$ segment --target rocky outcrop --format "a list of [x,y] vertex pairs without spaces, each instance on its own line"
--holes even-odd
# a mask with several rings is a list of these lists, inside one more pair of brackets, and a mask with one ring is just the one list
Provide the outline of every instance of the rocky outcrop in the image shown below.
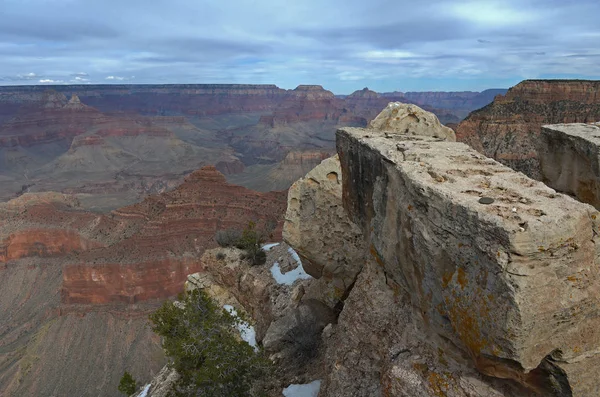
[[294,183],[288,192],[288,205],[284,227],[283,237],[299,254],[303,259],[304,269],[315,278],[323,278],[333,284],[340,299],[354,282],[363,264],[364,249],[362,232],[354,223],[350,221],[342,204],[342,183],[340,166],[338,156],[325,160],[311,171],[303,178]]
[[[364,255],[350,253],[344,266],[357,274],[337,307],[342,309],[336,323],[323,332],[326,374],[321,389],[321,396],[376,396],[399,395],[440,396],[596,396],[600,385],[589,372],[597,363],[599,283],[594,270],[597,266],[598,211],[473,151],[466,145],[433,137],[440,134],[426,129],[417,136],[401,128],[401,132],[370,129],[344,128],[337,132],[337,146],[341,167],[335,173],[342,181],[342,216],[330,219],[317,211],[332,207],[332,188],[322,175],[330,158],[291,188],[283,236],[311,261],[306,268],[321,270],[331,263],[321,244],[337,234],[343,239],[357,227],[364,238]],[[594,137],[567,132],[566,126],[548,126],[545,139],[556,147],[570,149],[552,156],[553,147],[547,147],[548,166],[582,170],[577,175],[594,175],[594,167],[583,169],[584,159],[594,165]],[[578,125],[570,128],[591,130],[597,127]],[[332,227],[341,231],[331,234]]]
[[599,81],[557,80],[527,80],[511,88],[505,96],[500,95],[488,106],[472,113],[458,125],[456,132],[458,140],[466,143],[478,151],[536,179],[541,179],[539,164],[538,142],[542,125],[547,124],[596,122],[600,120]]
[[[597,213],[593,208],[554,191],[468,149],[465,145],[437,142],[428,138],[406,141],[369,130],[346,129],[338,131],[338,145],[344,181],[344,204],[353,220],[364,230],[373,256],[383,268],[388,278],[410,293],[412,303],[430,329],[450,340],[470,354],[477,368],[486,375],[515,380],[545,395],[567,393],[586,395],[597,386],[590,385],[585,374],[567,370],[572,363],[587,359],[597,349],[595,329],[600,318],[596,314],[598,279],[587,271],[595,266],[595,242]],[[565,297],[549,301],[545,297],[549,294]],[[486,205],[483,197],[490,197],[495,205]],[[569,321],[561,320],[569,312]]]
[[426,136],[430,136],[449,141],[456,141],[456,137],[453,130],[442,125],[434,114],[425,111],[414,105],[406,104],[399,102],[393,102],[388,105],[375,119],[370,122],[369,128],[381,131],[397,132],[409,135]]
[[543,125],[540,139],[539,150],[540,169],[543,182],[557,190],[575,196],[581,201],[592,205],[600,210],[600,165],[599,160],[600,124],[593,125],[585,124],[563,124],[559,125]]

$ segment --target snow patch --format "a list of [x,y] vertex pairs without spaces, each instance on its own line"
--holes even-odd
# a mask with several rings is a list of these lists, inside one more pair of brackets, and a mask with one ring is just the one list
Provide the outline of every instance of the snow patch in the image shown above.
[[297,263],[300,266],[302,266],[302,263],[299,256],[295,250],[293,248],[289,247],[288,250],[288,252]]
[[[256,333],[254,327],[245,321],[241,321],[237,326],[240,333],[241,338],[245,341],[257,351],[258,347],[256,340]],[[229,313],[233,316],[237,317],[237,312],[233,306],[229,305],[224,305],[223,308]]]
[[294,384],[290,385],[283,390],[283,395],[286,397],[317,397],[320,390],[321,380],[316,380],[310,383],[298,385],[299,384]]
[[271,243],[263,246],[262,249],[263,250],[267,252],[269,251],[276,246],[277,246],[281,243]]
[[146,397],[151,386],[151,384],[147,384],[139,395],[138,397]]
[[271,268],[271,274],[278,284],[291,285],[297,280],[302,279],[309,279],[312,277],[306,273],[303,268],[301,264],[296,268],[286,273],[282,273],[279,263],[275,262]]

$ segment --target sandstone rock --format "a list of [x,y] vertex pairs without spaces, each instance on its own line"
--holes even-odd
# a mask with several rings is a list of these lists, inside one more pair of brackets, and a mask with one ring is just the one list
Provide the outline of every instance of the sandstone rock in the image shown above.
[[314,277],[333,281],[341,296],[352,283],[361,267],[364,254],[363,237],[358,227],[349,221],[347,214],[342,205],[342,198],[341,172],[339,166],[339,158],[335,156],[324,161],[291,187],[288,194],[288,207],[284,226],[283,237],[298,253],[303,259],[305,271]]
[[561,124],[557,125],[546,125],[542,127],[539,148],[540,169],[543,182],[559,191],[576,196],[579,200],[600,209],[600,126],[585,124]]
[[449,141],[456,141],[456,137],[453,130],[442,125],[433,113],[427,112],[415,105],[398,102],[392,102],[369,124],[369,128],[384,131],[397,132],[409,135],[425,136],[429,136]]
[[[405,290],[429,329],[452,341],[470,355],[477,368],[486,375],[515,380],[546,395],[569,393],[583,396],[574,380],[581,374],[565,375],[562,364],[587,360],[600,346],[600,317],[597,313],[599,281],[595,271],[596,259],[597,211],[476,153],[464,144],[438,141],[428,137],[387,136],[384,132],[348,128],[338,131],[338,150],[342,169],[344,205],[353,220],[365,233],[372,257],[384,270],[387,277]],[[477,201],[484,196],[494,198],[494,205],[482,205]]]
[[321,396],[334,397],[354,396],[359,397],[402,396],[437,397],[441,396],[464,397],[525,397],[534,395],[524,389],[501,380],[495,381],[478,374],[466,358],[449,342],[433,334],[425,332],[421,316],[412,306],[409,294],[395,283],[390,283],[380,265],[375,260],[371,260],[361,273],[344,306],[336,325],[326,327],[323,332],[324,341],[327,350],[324,361],[326,374],[321,387]]

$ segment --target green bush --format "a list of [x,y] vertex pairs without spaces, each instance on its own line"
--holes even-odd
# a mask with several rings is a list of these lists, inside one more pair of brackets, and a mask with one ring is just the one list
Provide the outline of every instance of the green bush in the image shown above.
[[222,247],[234,246],[239,249],[244,250],[244,254],[242,255],[242,259],[248,259],[252,265],[263,265],[266,261],[266,253],[262,249],[262,245],[264,242],[264,233],[256,229],[256,223],[250,221],[248,225],[242,232],[230,229],[218,231],[215,237],[216,242]]
[[179,297],[182,306],[169,301],[164,303],[157,311],[150,315],[153,331],[163,337],[163,346],[167,355],[170,359],[173,367],[181,376],[174,386],[171,394],[175,396],[244,397],[252,395],[252,391],[269,371],[270,363],[262,354],[257,352],[247,343],[240,340],[237,328],[241,318],[231,315],[216,305],[204,291],[195,290]]
[[127,396],[129,396],[135,393],[137,388],[137,383],[131,374],[127,371],[125,371],[120,381],[118,388],[119,391]]

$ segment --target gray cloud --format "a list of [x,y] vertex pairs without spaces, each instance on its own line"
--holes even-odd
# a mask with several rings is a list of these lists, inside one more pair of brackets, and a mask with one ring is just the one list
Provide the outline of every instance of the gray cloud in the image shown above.
[[428,2],[343,0],[307,0],[292,2],[285,0],[232,0],[226,3],[219,0],[101,0],[4,0],[0,14],[0,81],[4,84],[29,84],[54,81],[69,83],[211,83],[274,83],[287,88],[306,83],[321,84],[336,92],[347,92],[367,86],[382,91],[421,89],[482,89],[494,86],[509,86],[525,78],[560,77],[599,78],[600,25],[597,21],[600,5],[596,0],[565,1],[561,0],[432,0]]

